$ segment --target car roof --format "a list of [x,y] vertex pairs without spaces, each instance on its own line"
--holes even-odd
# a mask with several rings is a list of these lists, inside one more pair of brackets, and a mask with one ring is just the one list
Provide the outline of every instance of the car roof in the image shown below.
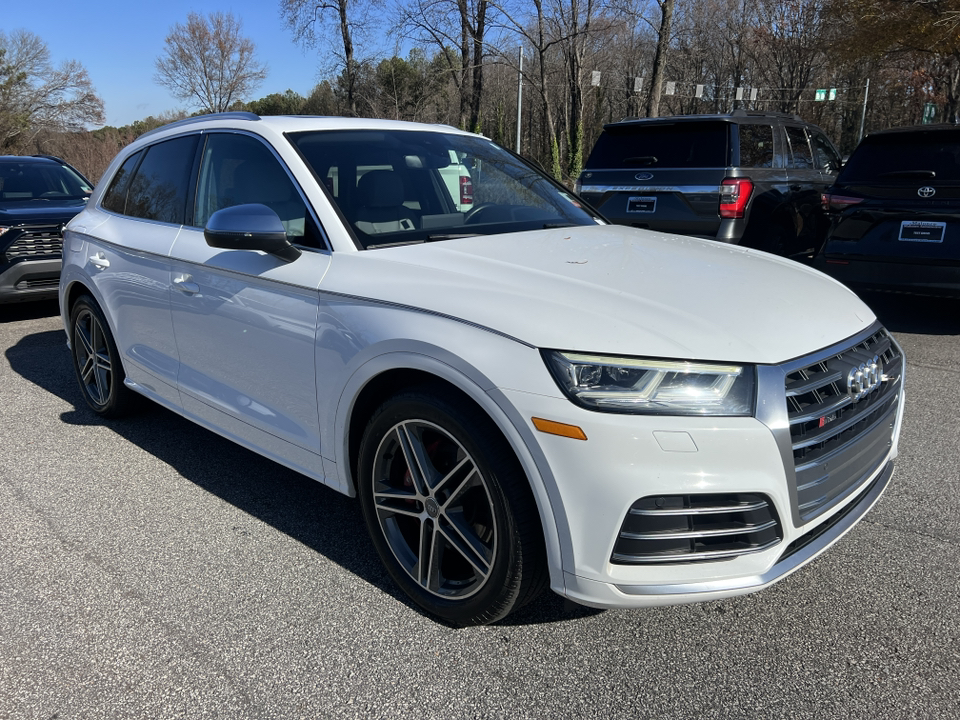
[[315,130],[382,130],[433,131],[467,135],[471,134],[448,125],[419,123],[403,121],[333,116],[261,116],[248,112],[225,112],[198,116],[178,121],[147,132],[137,138],[138,143],[143,138],[152,137],[185,128],[205,129],[226,128],[238,129],[246,127],[252,130],[259,128],[268,129],[279,134]]
[[729,113],[717,114],[697,114],[664,116],[651,118],[629,117],[617,122],[605,124],[604,128],[619,128],[652,124],[672,124],[680,122],[703,122],[707,121],[736,123],[746,121],[766,119],[795,122],[803,124],[810,124],[795,114],[772,112],[749,111],[738,109]]
[[888,135],[905,134],[925,133],[960,132],[960,125],[949,124],[945,123],[918,125],[888,128],[870,133],[867,137],[884,136]]
[[12,162],[23,163],[38,164],[51,163],[59,166],[63,162],[51,156],[28,156],[6,155],[0,155],[0,162],[7,163],[14,163]]

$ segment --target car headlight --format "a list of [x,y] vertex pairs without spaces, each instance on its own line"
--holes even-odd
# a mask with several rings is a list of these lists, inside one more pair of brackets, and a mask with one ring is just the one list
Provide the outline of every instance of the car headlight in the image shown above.
[[755,371],[753,366],[706,363],[609,356],[553,351],[543,351],[546,363],[562,391],[576,403],[588,409],[609,412],[670,415],[751,416],[754,410]]

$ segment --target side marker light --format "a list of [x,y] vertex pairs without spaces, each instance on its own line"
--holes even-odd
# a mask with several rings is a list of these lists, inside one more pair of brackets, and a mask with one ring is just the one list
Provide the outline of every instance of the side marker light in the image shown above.
[[579,440],[587,441],[587,436],[580,427],[539,418],[533,417],[531,419],[535,427],[541,432]]

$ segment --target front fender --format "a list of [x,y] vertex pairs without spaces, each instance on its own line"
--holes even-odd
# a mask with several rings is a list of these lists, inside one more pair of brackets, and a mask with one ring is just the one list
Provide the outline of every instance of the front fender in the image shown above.
[[[422,342],[397,340],[386,342],[376,348],[380,351],[357,366],[344,387],[336,411],[334,424],[337,476],[341,491],[351,496],[356,496],[355,480],[352,475],[349,453],[350,443],[349,430],[356,400],[366,385],[384,372],[399,369],[416,370],[439,378],[458,388],[480,406],[498,427],[513,449],[528,479],[537,505],[545,540],[552,587],[562,587],[562,557],[571,550],[569,527],[552,472],[528,422],[522,417],[492,380],[471,364],[442,348]],[[539,352],[530,348],[523,348],[528,352],[537,353],[539,362]],[[512,342],[518,348],[525,347]]]

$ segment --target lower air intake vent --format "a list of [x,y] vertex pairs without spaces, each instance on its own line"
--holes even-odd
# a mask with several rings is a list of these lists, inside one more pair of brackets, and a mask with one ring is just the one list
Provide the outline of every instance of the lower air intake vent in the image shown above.
[[777,545],[782,539],[781,525],[773,504],[766,496],[758,494],[699,494],[692,495],[649,496],[636,501],[629,510],[621,528],[611,559],[614,564],[688,563],[731,559],[742,555],[760,552]]

